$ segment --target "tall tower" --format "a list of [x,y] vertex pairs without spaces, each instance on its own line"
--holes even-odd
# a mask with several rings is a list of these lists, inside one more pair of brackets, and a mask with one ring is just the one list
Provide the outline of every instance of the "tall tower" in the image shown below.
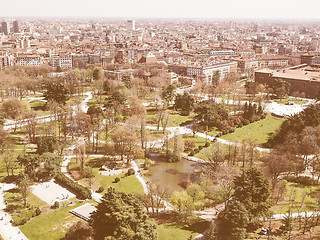
[[127,23],[127,30],[130,31],[135,31],[135,20],[128,20]]
[[1,25],[2,32],[6,35],[8,35],[8,26],[7,22],[2,22]]
[[17,20],[13,22],[13,32],[15,33],[19,33],[19,24]]

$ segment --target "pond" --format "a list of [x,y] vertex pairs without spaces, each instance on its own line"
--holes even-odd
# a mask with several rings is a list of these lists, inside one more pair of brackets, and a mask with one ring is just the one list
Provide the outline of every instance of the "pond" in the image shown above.
[[166,162],[163,158],[154,155],[150,157],[155,163],[155,165],[151,166],[147,174],[147,179],[152,182],[162,187],[167,189],[168,193],[172,193],[175,191],[181,191],[185,189],[180,186],[181,181],[188,180],[191,178],[191,174],[197,169],[201,169],[201,164],[187,160],[182,158],[179,162],[170,163]]

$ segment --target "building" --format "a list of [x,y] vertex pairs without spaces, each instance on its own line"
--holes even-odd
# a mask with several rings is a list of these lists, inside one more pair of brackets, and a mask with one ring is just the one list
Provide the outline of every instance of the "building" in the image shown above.
[[206,81],[207,83],[211,84],[214,77],[214,75],[218,73],[219,78],[218,81],[224,80],[228,75],[229,73],[238,71],[237,70],[237,62],[220,62],[222,63],[211,64],[213,65],[199,66],[192,66],[192,65],[187,67],[187,76],[192,77],[196,79],[202,79]]
[[5,67],[9,66],[9,57],[5,56],[0,56],[0,71],[4,69]]
[[146,54],[141,55],[139,54],[137,55],[138,61],[138,63],[142,63],[151,64],[157,63],[157,59],[153,53],[149,52]]
[[258,59],[252,58],[254,59],[237,59],[238,65],[239,68],[242,73],[244,73],[252,71],[259,69],[268,68],[283,68],[289,65],[289,60],[286,58],[274,58],[262,59]]
[[303,55],[301,55],[301,64],[307,64],[309,65],[320,64],[320,57],[319,55],[305,54]]
[[3,22],[1,23],[1,27],[2,31],[1,29],[2,33],[4,33],[6,35],[8,35],[9,31],[8,30],[8,26],[7,22]]
[[135,31],[135,20],[128,20],[126,25],[127,29],[127,31]]
[[19,33],[19,24],[17,20],[13,22],[13,32],[15,33]]
[[14,60],[14,64],[16,65],[25,66],[37,66],[42,65],[43,61],[41,56],[40,58],[40,55],[19,55],[21,56],[17,56]]
[[59,68],[66,69],[71,69],[73,66],[73,59],[72,55],[64,54],[51,54],[50,57],[50,65],[54,68],[61,67]]
[[289,94],[293,94],[295,92],[299,92],[300,94],[304,93],[305,97],[311,98],[315,98],[317,92],[320,88],[320,70],[319,66],[303,64],[293,67],[275,70],[267,69],[257,70],[255,73],[255,81],[259,84],[263,84],[271,86],[276,79],[280,79],[289,83],[290,85]]

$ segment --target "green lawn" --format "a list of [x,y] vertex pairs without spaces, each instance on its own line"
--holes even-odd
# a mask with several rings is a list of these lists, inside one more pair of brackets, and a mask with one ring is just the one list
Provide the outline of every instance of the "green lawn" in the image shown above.
[[[211,143],[210,146],[199,151],[199,153],[195,154],[194,157],[199,158],[205,160],[207,160],[207,153],[210,152],[210,149],[215,147],[219,147],[222,151],[226,151],[228,146],[224,144],[216,142],[215,143]],[[205,139],[204,140],[205,142]]]
[[157,228],[158,240],[184,240],[188,239],[191,235],[195,236],[199,234],[198,233],[194,233],[191,231],[182,229],[172,226],[168,224],[164,224],[162,225],[158,225]]
[[269,116],[266,117],[266,118],[256,122],[250,124],[241,128],[237,128],[236,131],[230,134],[224,135],[220,138],[227,140],[229,140],[235,142],[241,142],[245,139],[249,139],[253,140],[255,144],[259,145],[260,144],[266,143],[269,138],[281,125],[285,119],[280,119]]
[[20,230],[31,240],[58,240],[65,236],[66,231],[75,223],[80,219],[69,213],[69,211],[85,203],[78,203],[73,206],[61,207],[59,209],[47,211],[32,219],[24,225],[20,226]]
[[305,198],[304,203],[301,208],[300,212],[307,211],[315,211],[319,208],[318,207],[317,201],[315,197],[313,197],[312,193],[316,193],[320,191],[320,186],[303,186],[296,183],[294,183],[288,182],[286,186],[286,190],[284,198],[281,202],[280,200],[277,205],[272,206],[271,211],[275,214],[283,214],[287,212],[289,208],[290,204],[289,203],[290,195],[292,194],[293,207],[292,212],[298,212],[299,207],[301,206],[301,202],[303,198],[303,194],[304,196],[306,194]]
[[281,104],[285,104],[289,101],[295,102],[293,103],[300,105],[305,104],[309,101],[303,99],[299,99],[291,97],[287,97],[289,98],[277,99],[273,99],[273,101],[278,103]]
[[[188,116],[184,116],[180,115],[180,112],[178,111],[169,110],[170,117],[169,118],[168,122],[167,127],[173,127],[180,126],[180,124],[193,119],[193,115],[192,113]],[[147,107],[147,121],[148,125],[156,126],[156,118],[157,118],[156,114],[156,110],[153,108],[149,107],[148,109]]]
[[[144,195],[144,193],[142,185],[136,177],[137,176],[131,175],[133,176],[124,177],[124,173],[118,175],[112,176],[105,176],[98,173],[98,169],[94,169],[95,174],[95,178],[100,184],[100,185],[104,187],[105,191],[106,191],[108,187],[113,187],[119,191],[121,191],[127,193],[136,193],[142,195]],[[112,183],[116,177],[120,177],[120,182],[116,183]]]
[[[195,148],[198,148],[200,146],[204,146],[206,142],[205,138],[200,137],[196,135],[195,136],[194,138],[193,135],[189,135],[189,134],[187,135],[183,135],[183,141],[189,141],[194,142],[196,146]],[[173,145],[173,143],[171,139],[170,139],[172,143],[172,147]]]
[[29,104],[31,108],[38,108],[42,107],[47,103],[43,101],[33,101],[35,102],[30,102]]

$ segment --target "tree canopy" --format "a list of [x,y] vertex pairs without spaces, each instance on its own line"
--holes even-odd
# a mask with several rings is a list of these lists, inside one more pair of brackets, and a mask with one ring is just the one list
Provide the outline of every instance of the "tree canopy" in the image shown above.
[[115,240],[125,240],[129,239],[136,240],[153,240],[157,239],[156,226],[154,222],[150,220],[138,199],[132,195],[117,191],[113,188],[109,188],[98,205],[97,210],[90,215],[92,220],[91,224],[95,233],[95,239],[100,240],[104,239]]

